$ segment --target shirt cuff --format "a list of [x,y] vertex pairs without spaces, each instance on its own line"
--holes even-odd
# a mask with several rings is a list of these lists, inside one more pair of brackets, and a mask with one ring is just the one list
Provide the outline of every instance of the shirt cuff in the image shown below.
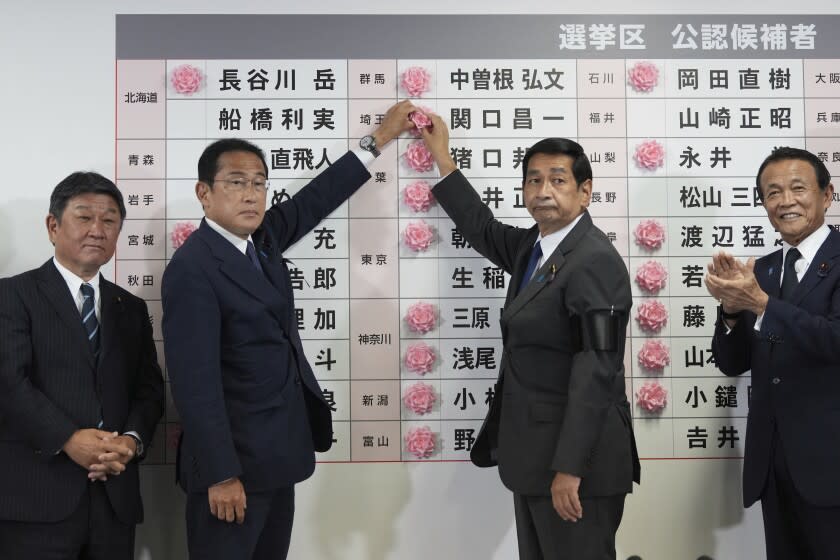
[[366,168],[370,167],[370,166],[376,158],[371,152],[364,150],[360,148],[353,148],[350,150]]
[[754,326],[754,330],[758,332],[760,332],[760,330],[762,322],[764,316],[763,312],[760,316],[758,316],[755,322]]
[[145,450],[144,445],[142,439],[139,434],[135,431],[127,431],[121,435],[132,437],[137,442],[136,457],[141,457]]
[[435,186],[441,182],[453,173],[456,171],[452,171],[452,172],[445,174],[447,175],[441,176],[439,177],[435,183]]

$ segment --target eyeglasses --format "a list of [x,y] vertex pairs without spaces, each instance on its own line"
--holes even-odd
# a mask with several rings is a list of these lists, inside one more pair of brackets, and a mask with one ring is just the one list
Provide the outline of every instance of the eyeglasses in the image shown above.
[[260,194],[268,191],[270,184],[268,180],[263,178],[258,177],[250,180],[245,178],[238,177],[231,179],[218,179],[213,182],[219,182],[224,184],[227,191],[238,193],[244,192],[251,185]]

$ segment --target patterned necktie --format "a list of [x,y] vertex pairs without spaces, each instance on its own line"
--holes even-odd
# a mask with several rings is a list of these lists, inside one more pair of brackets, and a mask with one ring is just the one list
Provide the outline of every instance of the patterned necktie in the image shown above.
[[95,311],[95,300],[93,287],[87,283],[83,283],[80,288],[82,294],[84,298],[81,311],[82,322],[90,344],[91,349],[96,357],[98,355],[100,348],[99,326]]
[[256,254],[255,248],[253,243],[249,240],[247,243],[246,253],[252,264],[261,274],[264,274],[264,271],[258,258]]
[[800,250],[791,247],[788,251],[784,261],[784,270],[780,296],[782,300],[789,302],[799,282],[795,268],[795,263],[801,256]]
[[540,242],[537,242],[533,247],[526,269],[524,276],[522,278],[517,294],[522,291],[529,282],[534,274],[541,257],[542,253]]

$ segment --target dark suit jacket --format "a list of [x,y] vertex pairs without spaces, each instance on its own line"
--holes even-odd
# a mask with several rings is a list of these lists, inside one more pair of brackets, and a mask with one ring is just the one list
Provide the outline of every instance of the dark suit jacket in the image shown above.
[[[555,471],[582,477],[581,497],[617,495],[632,491],[632,481],[639,481],[639,464],[632,432],[630,407],[626,397],[623,364],[626,327],[632,302],[629,278],[625,264],[605,235],[594,225],[586,212],[519,295],[515,295],[538,234],[536,225],[526,230],[497,222],[461,173],[455,171],[433,188],[434,195],[475,250],[512,275],[501,320],[504,351],[495,398],[471,452],[472,460],[481,467],[498,463],[501,479],[510,490],[527,495],[548,495]],[[619,346],[615,351],[584,350],[576,341],[577,319],[585,319],[592,311],[613,311],[621,316]]]
[[782,249],[756,261],[754,271],[759,285],[770,297],[759,332],[754,329],[756,315],[746,311],[728,335],[721,319],[717,321],[712,348],[718,368],[727,375],[739,375],[751,369],[751,396],[748,416],[744,463],[744,505],[749,506],[760,498],[771,464],[771,445],[775,426],[781,439],[786,461],[796,488],[805,500],[816,506],[840,506],[840,233],[833,230],[820,248],[789,302],[779,299],[782,264]]
[[[51,259],[39,268],[0,281],[0,519],[13,521],[52,522],[66,518],[75,510],[88,483],[87,471],[76,464],[64,453],[55,454],[77,429],[96,428],[102,413],[105,431],[136,431],[146,446],[150,446],[156,425],[163,412],[163,380],[157,360],[148,311],[144,301],[103,278],[100,282],[101,311],[100,315],[101,349],[98,363],[91,351],[78,309],[64,280]],[[111,477],[104,483],[112,505],[119,519],[127,525],[143,520],[137,461],[131,461],[121,476]]]
[[175,402],[183,424],[183,437],[179,449],[179,480],[187,492],[203,492],[209,486],[232,477],[239,477],[248,491],[285,487],[309,477],[314,469],[314,450],[326,451],[332,444],[331,411],[303,352],[294,312],[294,300],[288,268],[282,254],[355,192],[371,176],[355,155],[347,153],[290,199],[269,209],[260,228],[252,235],[265,275],[261,276],[246,256],[204,222],[173,256],[163,276],[163,326],[167,366]]

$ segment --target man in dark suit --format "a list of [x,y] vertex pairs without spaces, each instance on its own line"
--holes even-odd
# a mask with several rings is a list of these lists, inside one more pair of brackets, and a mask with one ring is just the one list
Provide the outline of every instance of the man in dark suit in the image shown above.
[[133,558],[135,524],[143,520],[137,461],[150,442],[163,409],[163,380],[157,360],[146,303],[100,276],[99,268],[112,258],[125,213],[122,195],[112,182],[98,174],[78,172],[67,177],[53,189],[46,227],[56,255],[39,268],[0,281],[0,557],[54,560]]
[[625,388],[623,361],[627,323],[632,302],[629,278],[625,264],[604,233],[594,226],[587,210],[593,185],[590,163],[579,144],[559,137],[539,141],[527,151],[522,163],[524,203],[537,224],[525,229],[499,223],[456,167],[448,150],[448,132],[441,118],[433,117],[433,127],[424,131],[424,138],[444,178],[432,189],[435,197],[474,249],[512,276],[501,320],[504,353],[494,399],[470,455],[478,466],[498,465],[502,482],[513,491],[520,558],[531,560],[589,560],[615,558],[615,534],[622,517],[625,497],[640,476]]
[[784,147],[776,149],[760,166],[755,185],[770,221],[782,237],[782,248],[756,261],[753,257],[744,264],[725,252],[714,256],[706,280],[708,291],[721,302],[712,347],[718,368],[727,375],[739,375],[751,369],[751,388],[744,462],[744,503],[746,508],[761,499],[767,553],[769,560],[838,559],[838,529],[840,525],[840,233],[825,225],[825,212],[830,207],[834,191],[828,169],[818,157],[804,150]]
[[326,451],[332,444],[331,412],[305,356],[298,331],[289,272],[282,253],[310,231],[370,178],[364,162],[371,162],[382,146],[413,125],[408,116],[414,107],[407,101],[390,108],[378,130],[360,141],[360,148],[344,155],[289,200],[265,210],[268,170],[262,150],[243,140],[221,140],[208,146],[199,160],[196,193],[206,215],[199,228],[174,255],[165,272],[163,282],[163,327],[168,371],[184,432],[179,448],[179,481],[187,493],[187,528],[191,559],[274,559],[287,557],[294,512],[294,484],[309,477],[315,468],[314,451]]

